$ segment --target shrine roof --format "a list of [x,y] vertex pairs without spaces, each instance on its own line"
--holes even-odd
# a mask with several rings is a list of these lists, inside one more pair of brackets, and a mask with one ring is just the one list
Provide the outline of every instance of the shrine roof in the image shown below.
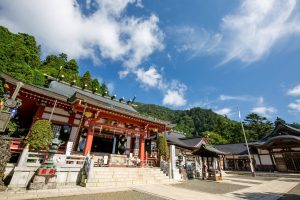
[[118,101],[105,97],[102,96],[97,94],[93,94],[92,92],[80,89],[80,88],[69,85],[61,82],[55,81],[51,81],[50,85],[49,83],[49,88],[46,88],[46,89],[60,94],[65,96],[69,98],[69,99],[77,95],[75,94],[78,93],[85,95],[83,96],[85,96],[95,100],[95,103],[103,106],[103,105],[114,108],[121,109],[132,112],[137,113],[137,112],[132,106],[125,103],[122,103]]
[[260,140],[257,142],[264,142],[273,137],[283,135],[290,135],[298,137],[300,137],[300,130],[290,126],[280,121],[277,121],[276,120],[274,129],[268,134]]
[[245,143],[233,143],[231,144],[215,145],[215,147],[219,150],[223,152],[226,152],[233,155],[243,155],[247,154],[247,149]]
[[194,149],[200,147],[204,140],[204,138],[202,137],[197,137],[189,138],[179,133],[174,131],[171,131],[166,134],[167,141],[171,144],[173,144],[182,147],[190,149]]
[[196,153],[202,151],[205,155],[205,151],[219,155],[225,155],[229,153],[227,152],[225,152],[220,150],[214,146],[209,144],[205,144],[201,145],[200,149],[195,152],[194,154],[198,154]]

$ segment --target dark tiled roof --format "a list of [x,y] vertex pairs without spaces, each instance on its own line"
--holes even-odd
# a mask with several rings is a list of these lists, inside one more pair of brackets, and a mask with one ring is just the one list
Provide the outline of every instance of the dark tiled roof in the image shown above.
[[168,132],[166,135],[166,137],[169,143],[172,144],[187,148],[192,149],[199,147],[202,143],[203,139],[203,137],[193,138],[187,138],[183,135],[179,133],[175,132]]
[[217,145],[215,145],[215,149],[216,148],[221,151],[224,152],[234,155],[243,155],[247,154],[247,149],[245,143],[235,143],[231,144]]
[[185,138],[179,139],[188,146],[195,148],[200,147],[201,143],[201,142],[203,139],[203,137],[199,137],[195,138]]
[[132,106],[118,101],[112,100],[109,98],[103,97],[99,95],[91,93],[91,92],[83,90],[79,88],[71,86],[67,84],[56,81],[51,81],[51,82],[48,89],[47,87],[46,89],[57,93],[65,96],[69,98],[71,98],[75,93],[79,93],[89,97],[96,100],[97,101],[99,101],[99,104],[103,104],[107,106],[119,109],[127,110],[128,111],[137,113],[137,112]]
[[214,146],[212,145],[206,144],[202,144],[200,147],[200,148],[193,152],[193,154],[203,156],[207,156],[205,157],[210,156],[208,157],[212,156],[225,155],[229,153],[221,151]]
[[292,135],[298,137],[300,137],[300,130],[290,126],[286,124],[279,121],[277,123],[276,121],[275,127],[272,131],[272,132],[268,134],[263,138],[259,141],[264,142],[268,140],[268,139],[276,136],[285,135]]

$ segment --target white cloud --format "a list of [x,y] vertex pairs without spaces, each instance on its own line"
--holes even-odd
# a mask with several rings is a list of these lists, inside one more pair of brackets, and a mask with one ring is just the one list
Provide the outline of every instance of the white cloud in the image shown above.
[[191,51],[193,56],[198,56],[204,53],[208,54],[219,53],[223,54],[225,57],[222,63],[223,64],[232,60],[239,60],[246,63],[249,63],[257,61],[261,59],[270,52],[275,45],[282,40],[290,36],[299,36],[300,28],[299,7],[296,0],[246,0],[241,2],[241,4],[237,10],[231,14],[224,16],[221,21],[219,33],[212,33],[206,30],[192,27],[179,27],[182,33],[178,38],[179,47],[176,48],[182,51]]
[[230,101],[234,100],[237,101],[254,102],[259,106],[264,104],[264,98],[260,96],[260,97],[251,96],[247,95],[239,95],[235,96],[229,95],[220,95],[219,100],[224,101]]
[[222,101],[235,100],[243,101],[247,101],[249,100],[248,96],[236,96],[224,95],[220,95],[219,99]]
[[300,96],[300,85],[298,85],[288,90],[287,94],[291,96]]
[[162,77],[156,69],[156,68],[152,66],[146,71],[141,68],[136,71],[137,78],[139,81],[147,86],[153,87],[157,87],[160,83],[162,81]]
[[229,47],[226,50],[227,54],[224,61],[226,62],[234,59],[238,59],[244,62],[252,62],[260,59],[269,52],[274,45],[280,40],[295,33],[299,34],[299,20],[294,17],[294,13],[297,12],[295,8],[297,3],[296,0],[246,0],[241,5],[238,12],[232,15],[224,16],[222,23],[222,27],[224,35],[224,46]]
[[263,116],[268,117],[272,117],[272,115],[274,115],[277,111],[274,107],[258,106],[259,107],[254,107],[251,111],[251,112],[256,113]]
[[230,115],[230,114],[232,110],[229,108],[224,108],[222,109],[217,110],[213,111],[220,115]]
[[[44,53],[55,53],[66,52],[70,57],[81,58],[105,58],[122,61],[126,66],[135,67],[155,51],[163,48],[162,42],[163,40],[163,35],[158,26],[159,19],[154,15],[147,17],[139,18],[126,15],[126,7],[130,4],[136,4],[136,0],[117,0],[113,1],[107,0],[97,0],[92,3],[98,4],[97,10],[88,16],[85,16],[80,9],[80,5],[74,0],[46,0],[42,1],[36,0],[12,0],[0,2],[1,11],[0,16],[0,23],[6,26],[15,32],[25,32],[34,35],[42,46]],[[90,7],[91,2],[87,2],[87,8]]]
[[167,91],[164,97],[163,102],[164,105],[181,106],[185,105],[186,103],[186,101],[183,96],[180,92],[181,91],[171,90],[167,90]]
[[163,104],[166,105],[170,105],[176,107],[182,106],[186,105],[185,93],[187,89],[187,85],[183,84],[176,80],[172,80],[171,83],[162,83],[160,86],[161,90],[164,90],[165,92],[163,100]]
[[295,101],[289,104],[288,103],[288,107],[294,111],[299,112],[300,112],[300,100],[295,100]]
[[183,52],[187,51],[187,52],[191,53],[190,56],[193,57],[207,53],[211,53],[220,42],[222,39],[222,35],[217,33],[218,34],[212,34],[208,32],[204,29],[200,29],[193,27],[184,26],[182,27],[174,27],[170,30],[170,34],[173,34],[177,39],[176,43],[178,43],[175,47],[178,52]]

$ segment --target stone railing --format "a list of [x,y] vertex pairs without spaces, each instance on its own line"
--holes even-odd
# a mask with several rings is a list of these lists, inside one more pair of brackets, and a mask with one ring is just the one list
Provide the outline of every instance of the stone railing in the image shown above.
[[[53,158],[54,163],[57,167],[66,168],[64,167],[73,168],[82,168],[84,164],[85,160],[85,156],[77,155],[69,155],[59,154],[55,154]],[[24,159],[19,161],[18,166],[29,167],[39,167],[47,158],[48,154],[45,152],[29,152],[22,156],[24,156]]]
[[41,164],[42,163],[47,159],[47,153],[43,152],[28,152],[25,158],[25,163],[22,164],[22,166],[31,167],[39,167]]

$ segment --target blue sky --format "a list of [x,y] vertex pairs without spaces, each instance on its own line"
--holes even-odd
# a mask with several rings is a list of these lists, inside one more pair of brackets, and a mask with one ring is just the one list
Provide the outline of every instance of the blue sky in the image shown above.
[[300,58],[299,54],[300,46],[300,3],[295,0],[211,0],[207,1],[191,0],[187,1],[177,0],[94,0],[83,1],[65,0],[47,0],[43,1],[35,0],[23,1],[5,0],[0,2],[0,24],[7,27],[14,32],[24,32],[34,35],[42,48],[43,55],[64,52],[72,58],[76,58],[79,62],[81,73],[87,70],[91,71],[94,77],[107,84],[112,94],[128,99],[136,95],[137,101],[162,105],[175,109],[186,109],[197,106],[204,108],[209,108],[220,114],[225,115],[233,119],[237,119],[237,105],[241,110],[243,116],[253,111],[272,120],[279,116],[290,122],[300,122]]

